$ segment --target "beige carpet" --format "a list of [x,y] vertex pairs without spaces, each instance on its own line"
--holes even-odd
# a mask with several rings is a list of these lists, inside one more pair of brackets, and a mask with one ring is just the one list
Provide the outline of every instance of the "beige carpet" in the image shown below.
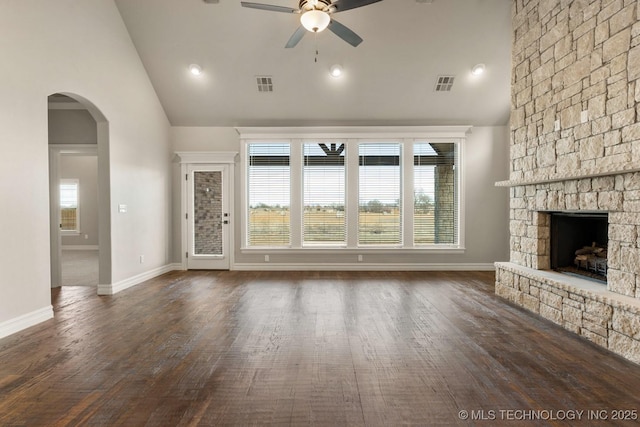
[[98,286],[98,250],[62,250],[62,286]]

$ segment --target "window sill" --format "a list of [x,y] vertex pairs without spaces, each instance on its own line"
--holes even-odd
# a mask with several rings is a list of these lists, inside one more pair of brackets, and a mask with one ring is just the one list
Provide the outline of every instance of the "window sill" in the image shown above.
[[60,233],[62,237],[69,236],[78,236],[81,234],[80,231],[60,231]]
[[336,247],[325,247],[321,248],[315,247],[289,248],[261,247],[241,248],[240,252],[244,254],[299,254],[303,253],[308,254],[334,254],[338,253],[343,254],[374,254],[389,253],[400,254],[404,253],[409,254],[436,254],[440,253],[447,254],[465,254],[466,248],[459,246],[425,246],[410,248],[390,247],[360,247],[356,248]]

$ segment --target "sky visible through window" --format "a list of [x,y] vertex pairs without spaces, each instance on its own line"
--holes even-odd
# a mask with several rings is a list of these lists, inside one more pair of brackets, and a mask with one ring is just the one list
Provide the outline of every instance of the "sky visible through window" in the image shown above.
[[[345,168],[344,163],[345,153],[342,144],[338,143],[323,143],[322,147],[320,143],[304,143],[303,148],[304,164],[303,175],[304,197],[305,206],[340,206],[344,207],[345,201]],[[339,156],[334,162],[341,162],[341,165],[323,164],[315,166],[311,164],[311,158],[330,159],[324,150],[333,150],[333,156]]]

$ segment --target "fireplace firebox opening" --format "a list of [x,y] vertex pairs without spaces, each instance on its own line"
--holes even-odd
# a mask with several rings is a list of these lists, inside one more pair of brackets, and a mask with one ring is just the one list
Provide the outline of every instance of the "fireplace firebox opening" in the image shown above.
[[574,275],[579,275],[606,284],[607,278],[608,212],[552,212],[550,226],[550,265],[553,270]]

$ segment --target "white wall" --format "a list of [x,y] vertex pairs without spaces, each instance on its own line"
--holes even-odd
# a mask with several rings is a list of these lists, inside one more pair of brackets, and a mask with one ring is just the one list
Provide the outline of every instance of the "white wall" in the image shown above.
[[[493,183],[508,178],[509,136],[508,126],[495,127],[474,127],[467,137],[464,148],[463,176],[465,188],[465,242],[466,250],[464,254],[401,254],[387,253],[367,256],[367,263],[376,265],[393,264],[415,264],[417,269],[424,265],[433,264],[469,265],[476,264],[492,265],[496,261],[509,260],[508,213],[508,190],[495,187]],[[174,151],[241,151],[239,136],[233,128],[207,127],[172,127],[171,138]],[[352,262],[340,254],[317,255],[293,254],[270,254],[271,264],[300,264],[301,268],[310,263],[343,264]],[[263,259],[263,254],[244,254],[239,251],[240,233],[240,193],[239,189],[241,172],[239,163],[236,168],[236,204],[234,212],[236,250],[234,256],[236,264],[262,264],[268,268]],[[180,214],[180,191],[181,179],[179,165],[174,165],[174,249],[173,260],[178,263],[181,257]]]
[[185,151],[201,151],[205,152],[210,151],[239,151],[240,145],[239,133],[233,127],[183,127],[173,126],[170,131],[172,151],[176,152]]
[[[115,5],[112,0],[22,0],[0,2],[0,82],[0,145],[6,154],[0,158],[0,196],[4,202],[0,217],[0,253],[0,337],[50,316],[50,275],[47,96],[56,93],[76,94],[90,100],[108,120],[111,203],[111,279],[117,282],[167,264],[170,260],[171,241],[170,228],[170,175],[169,124]],[[128,204],[127,214],[117,214],[118,203]],[[139,264],[139,255],[145,255],[146,264]]]
[[[230,152],[239,152],[239,136],[236,130],[230,127],[171,127],[170,134],[172,152],[192,151],[190,152],[207,152],[215,151]],[[182,254],[181,241],[181,191],[182,177],[180,173],[180,166],[175,160],[172,169],[173,179],[172,183],[173,205],[173,249],[172,258],[175,263],[180,262]]]
[[69,109],[49,109],[48,114],[48,122],[49,144],[97,144],[97,133],[96,122],[88,111],[79,109],[75,110]]
[[467,251],[465,255],[469,260],[483,260],[470,262],[491,262],[509,260],[509,218],[508,189],[494,186],[496,182],[506,179],[509,173],[508,161],[509,157],[509,126],[502,127],[474,127],[466,140],[464,156],[465,198],[465,230]]

